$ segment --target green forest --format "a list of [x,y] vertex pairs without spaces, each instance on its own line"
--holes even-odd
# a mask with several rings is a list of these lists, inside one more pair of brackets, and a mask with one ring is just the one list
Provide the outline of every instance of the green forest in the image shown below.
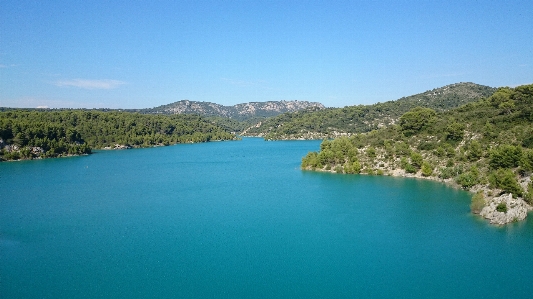
[[[485,205],[484,198],[510,193],[515,197],[520,197],[530,204],[533,204],[533,185],[530,180],[533,169],[533,85],[525,85],[514,88],[500,88],[491,96],[448,111],[438,112],[430,108],[416,107],[403,114],[397,123],[380,129],[365,133],[323,141],[318,152],[311,152],[302,159],[302,169],[329,171],[340,173],[360,173],[380,175],[395,175],[395,171],[446,182],[471,191],[479,191],[472,204],[472,210],[477,213]],[[502,206],[498,211],[507,209]]]
[[357,133],[367,132],[396,123],[399,117],[411,109],[419,106],[432,109],[438,112],[446,111],[491,95],[497,90],[491,87],[470,83],[457,83],[396,100],[370,105],[360,105],[337,108],[318,109],[313,107],[293,113],[286,113],[269,119],[262,122],[261,126],[247,130],[248,135],[261,135],[267,140],[290,139],[315,139],[330,138]]
[[179,143],[202,142],[218,140],[234,140],[235,136],[205,119],[192,115],[151,115],[114,111],[68,110],[42,110],[6,109],[0,113],[0,160],[14,160],[89,154],[92,149],[112,148],[118,145],[122,148],[137,147],[147,147]]

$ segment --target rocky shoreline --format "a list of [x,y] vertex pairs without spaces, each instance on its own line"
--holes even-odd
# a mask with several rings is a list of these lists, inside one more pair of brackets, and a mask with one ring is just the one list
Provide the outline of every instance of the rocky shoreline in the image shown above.
[[[480,212],[473,212],[488,220],[492,225],[503,225],[524,220],[527,216],[529,212],[533,211],[533,207],[527,203],[520,197],[513,197],[513,194],[501,194],[501,190],[489,188],[488,185],[484,186],[477,186],[467,191],[474,193],[483,194],[484,205]],[[414,174],[408,173],[402,169],[394,169],[383,173],[383,175],[398,177],[412,178],[429,180],[443,183],[451,187],[459,189],[462,188],[452,179],[443,179],[431,176],[423,176],[421,170]],[[335,169],[316,169],[306,168],[303,170],[310,170],[314,171],[336,173]],[[502,205],[505,206],[505,211],[499,211],[498,207]],[[529,183],[530,178],[528,178],[523,180],[522,184],[526,184]],[[360,173],[363,175],[368,175],[365,173]]]

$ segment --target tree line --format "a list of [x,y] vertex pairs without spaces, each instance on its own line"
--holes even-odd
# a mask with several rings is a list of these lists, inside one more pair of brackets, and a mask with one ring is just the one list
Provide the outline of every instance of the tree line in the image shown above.
[[438,112],[446,111],[477,100],[491,96],[497,89],[472,83],[457,83],[415,95],[388,102],[369,105],[348,106],[343,108],[332,108],[322,109],[310,108],[297,112],[283,114],[264,121],[261,126],[247,131],[249,135],[262,134],[267,140],[286,139],[312,139],[329,138],[344,134],[351,134],[367,132],[393,124],[405,113],[418,106],[432,109]]
[[233,140],[235,136],[205,119],[192,115],[151,115],[114,111],[66,110],[11,110],[0,111],[0,160],[30,159],[40,157],[54,157],[70,155],[90,154],[91,150],[107,147],[112,147],[117,144],[127,147],[146,147],[179,143],[196,142],[205,142],[213,140]]

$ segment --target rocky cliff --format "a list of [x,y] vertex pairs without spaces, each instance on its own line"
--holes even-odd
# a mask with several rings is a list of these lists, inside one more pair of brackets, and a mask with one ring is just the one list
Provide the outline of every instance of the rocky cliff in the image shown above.
[[244,103],[231,106],[226,106],[209,102],[201,102],[195,101],[184,100],[149,109],[144,109],[140,112],[154,114],[196,114],[204,116],[213,116],[229,118],[239,120],[244,120],[261,117],[270,117],[289,112],[293,112],[313,107],[321,109],[326,108],[321,103],[304,101],[280,101],[254,102]]

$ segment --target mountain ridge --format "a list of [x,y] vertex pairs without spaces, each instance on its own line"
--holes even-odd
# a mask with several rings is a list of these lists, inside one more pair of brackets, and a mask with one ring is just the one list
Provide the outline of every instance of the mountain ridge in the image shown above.
[[498,89],[469,82],[462,82],[447,85],[417,94],[390,101],[368,105],[355,105],[342,108],[310,109],[310,108],[292,113],[285,113],[266,120],[258,126],[251,127],[246,131],[248,136],[260,136],[270,140],[283,139],[322,139],[348,135],[370,131],[396,123],[403,114],[418,106],[433,109],[438,112],[456,108],[474,101],[491,96]]
[[282,113],[293,112],[311,107],[315,107],[319,109],[325,109],[324,105],[318,102],[300,101],[275,101],[242,103],[230,106],[221,105],[216,103],[185,100],[181,100],[176,102],[152,108],[142,109],[138,110],[138,112],[149,114],[197,114],[206,117],[223,117],[241,121],[257,118],[265,118],[275,116]]

